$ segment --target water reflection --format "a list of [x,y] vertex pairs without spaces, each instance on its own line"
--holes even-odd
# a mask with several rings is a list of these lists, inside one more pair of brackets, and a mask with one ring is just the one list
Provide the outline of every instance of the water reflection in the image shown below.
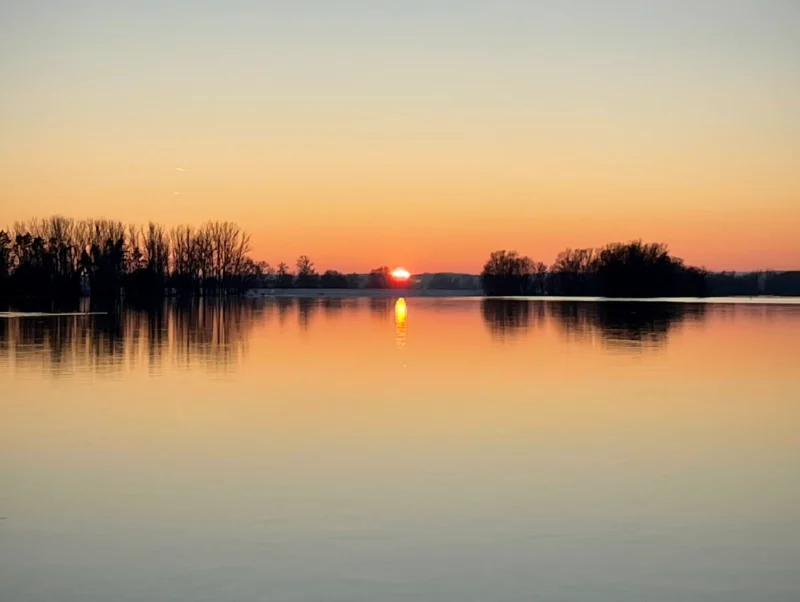
[[[93,314],[0,318],[0,367],[13,366],[33,372],[38,370],[58,374],[86,370],[109,372],[144,367],[152,373],[161,373],[166,367],[183,368],[198,366],[210,372],[225,373],[238,366],[248,351],[251,339],[258,338],[260,348],[280,349],[292,337],[292,331],[320,331],[322,341],[328,336],[366,342],[386,335],[385,329],[393,320],[396,347],[405,348],[408,342],[408,306],[405,299],[379,298],[375,299],[270,297],[265,299],[205,300],[182,304],[171,301],[145,307],[126,307],[104,314]],[[676,303],[542,301],[485,299],[480,302],[427,299],[414,301],[415,321],[421,341],[451,333],[467,336],[482,324],[498,343],[525,339],[551,342],[561,341],[600,346],[607,350],[629,353],[662,348],[676,330],[686,323],[704,319],[706,312],[723,321],[736,319],[741,311],[751,319],[758,317],[767,323],[780,317],[785,320],[799,312],[787,307],[783,309]],[[254,337],[253,332],[261,326],[264,330]],[[337,332],[330,336],[325,329]]]
[[388,318],[393,310],[394,304],[394,300],[390,298],[369,298],[369,308],[374,317],[383,320]]
[[396,334],[395,336],[397,345],[400,349],[405,346],[407,338],[407,305],[404,298],[399,298],[395,304],[395,314]]
[[318,300],[313,298],[305,297],[297,297],[298,315],[298,323],[305,331],[309,328],[311,321],[319,307]]
[[341,314],[344,308],[344,300],[341,298],[326,298],[328,297],[322,299],[322,308],[324,312],[327,316],[333,316]]
[[158,372],[166,356],[179,367],[201,366],[212,371],[225,371],[236,363],[246,351],[248,337],[254,323],[254,317],[265,308],[263,303],[245,301],[199,300],[192,303],[166,302],[144,308],[129,307],[121,311],[98,314],[24,317],[0,319],[0,349],[4,352],[0,359],[23,369],[43,370],[56,374],[88,369],[100,372],[114,371],[142,362],[152,371]]
[[294,304],[294,298],[290,297],[277,297],[273,300],[276,307],[277,307],[279,323],[282,327],[285,323],[288,315]]
[[601,342],[605,345],[622,351],[627,350],[653,349],[662,347],[667,343],[670,332],[682,326],[687,320],[694,321],[701,319],[705,311],[705,305],[699,304],[648,302],[629,302],[571,303],[550,303],[551,314],[557,318],[556,323],[568,337],[576,339],[591,339],[599,335]]
[[513,338],[544,325],[547,318],[570,340],[588,342],[599,340],[602,344],[621,350],[629,349],[634,351],[645,348],[658,348],[666,343],[669,332],[687,320],[699,320],[705,312],[705,305],[697,304],[649,302],[575,302],[565,301],[551,302],[522,300],[486,299],[482,302],[482,315],[493,336],[499,339]]
[[[269,298],[183,306],[164,304],[106,315],[0,319],[0,600],[84,602],[197,599],[198,584],[208,600],[262,600],[267,583],[271,600],[528,600],[534,590],[544,599],[628,602],[799,600],[800,514],[797,366],[800,308],[771,307],[620,305],[584,303],[408,298],[371,301],[316,299],[303,307],[295,298]],[[667,345],[669,353],[612,353],[620,340],[634,347]],[[236,377],[217,378],[224,368]]]
[[525,334],[534,326],[541,325],[545,318],[544,303],[515,299],[484,299],[481,303],[481,311],[484,320],[494,338],[503,340]]

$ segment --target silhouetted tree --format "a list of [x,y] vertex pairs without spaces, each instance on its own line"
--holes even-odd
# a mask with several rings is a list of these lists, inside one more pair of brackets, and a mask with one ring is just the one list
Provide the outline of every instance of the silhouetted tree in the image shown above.
[[147,228],[143,230],[134,226],[129,229],[129,246],[131,250],[131,269],[125,285],[126,294],[132,297],[159,297],[163,295],[169,270],[170,248],[168,236],[163,227],[150,221]]
[[257,286],[260,287],[272,288],[275,284],[275,269],[267,262],[261,261],[257,263],[260,274]]
[[534,262],[528,257],[522,257],[515,251],[500,250],[492,253],[483,268],[481,275],[481,282],[484,292],[488,295],[526,295],[531,293],[534,273]]
[[328,270],[323,273],[320,279],[320,285],[322,288],[341,289],[348,288],[348,281],[345,275],[335,270]]
[[547,284],[548,270],[546,265],[541,262],[533,262],[531,278],[531,293],[537,295],[545,295],[547,291]]
[[294,277],[286,263],[282,262],[278,266],[276,272],[276,279],[275,286],[278,288],[291,288],[294,283]]
[[317,288],[319,285],[319,277],[314,268],[314,264],[307,255],[301,255],[297,260],[296,264],[297,270],[297,275],[295,281],[295,286],[299,288]]
[[671,257],[666,246],[660,243],[645,243],[638,240],[627,243],[611,243],[599,249],[569,249],[559,254],[550,271],[548,287],[550,293],[560,295],[595,295],[611,297],[701,296],[705,294],[706,271],[699,268],[686,267],[681,259]]
[[8,295],[10,283],[11,261],[11,238],[7,232],[0,230],[0,298]]
[[590,295],[597,294],[595,278],[596,262],[596,251],[592,249],[567,249],[559,254],[550,269],[550,276],[548,280],[548,289],[551,294],[567,296],[576,295]]
[[681,259],[671,258],[666,245],[659,243],[644,243],[640,240],[627,243],[614,243],[607,245],[600,250],[595,259],[595,270],[598,289],[601,295],[608,297],[655,297],[678,296],[700,296],[705,294],[704,285],[704,271],[694,268],[686,268]]
[[390,269],[386,266],[382,266],[382,267],[371,270],[368,276],[367,281],[366,288],[371,289],[385,289],[391,287],[391,274]]

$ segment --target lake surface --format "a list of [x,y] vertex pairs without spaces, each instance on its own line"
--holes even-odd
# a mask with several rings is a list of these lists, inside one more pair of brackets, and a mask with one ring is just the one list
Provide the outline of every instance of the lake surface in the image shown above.
[[0,599],[12,602],[202,601],[353,602],[407,601],[794,602],[800,601],[800,305],[759,305],[489,301],[474,299],[274,299],[264,298],[102,315],[2,317],[0,326]]

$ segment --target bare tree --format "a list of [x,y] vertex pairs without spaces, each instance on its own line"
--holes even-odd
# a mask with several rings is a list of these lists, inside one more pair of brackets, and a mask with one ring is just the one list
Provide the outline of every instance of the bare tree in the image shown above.
[[296,282],[296,286],[299,288],[316,288],[319,283],[319,278],[314,268],[314,264],[307,255],[301,255],[296,262],[297,271]]
[[515,251],[500,250],[491,253],[489,260],[485,264],[481,276],[481,280],[484,291],[489,295],[525,295],[530,294],[532,287],[532,277],[535,270],[533,261],[528,256],[521,256]]

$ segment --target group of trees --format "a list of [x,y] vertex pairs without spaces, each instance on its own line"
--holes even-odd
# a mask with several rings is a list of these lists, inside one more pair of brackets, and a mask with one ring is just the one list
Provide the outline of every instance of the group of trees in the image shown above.
[[364,275],[353,273],[347,274],[331,269],[320,274],[316,270],[313,262],[307,255],[301,255],[296,262],[294,271],[283,261],[275,268],[264,262],[258,264],[259,269],[258,286],[266,288],[273,288],[286,289],[290,288],[305,289],[358,289],[362,288],[375,289],[397,288],[400,284],[393,279],[389,268],[385,266],[371,270],[370,274]]
[[287,263],[281,262],[275,269],[267,263],[260,263],[261,273],[258,285],[267,288],[279,288],[283,289],[292,288],[328,288],[335,289],[358,288],[359,284],[359,276],[355,274],[344,274],[335,270],[328,270],[320,274],[316,271],[314,264],[308,256],[302,254],[296,261],[296,271],[292,272]]
[[671,256],[666,245],[659,243],[645,243],[639,240],[627,243],[612,243],[598,249],[569,249],[559,254],[551,267],[514,252],[500,251],[492,253],[481,274],[482,288],[487,295],[553,295],[576,296],[593,295],[611,297],[641,297],[702,296],[706,294],[706,270],[686,266],[682,260]]
[[335,270],[318,273],[311,259],[304,254],[298,258],[293,271],[284,261],[274,267],[265,262],[254,262],[250,257],[249,235],[232,222],[209,222],[199,227],[183,225],[169,229],[152,222],[143,227],[105,219],[76,220],[59,216],[46,219],[34,219],[18,223],[9,231],[0,231],[0,298],[70,300],[86,294],[96,298],[113,298],[122,294],[135,298],[159,297],[170,294],[182,296],[206,296],[239,293],[253,287],[314,289],[391,288],[399,286],[386,266],[374,269],[367,275],[345,274]]
[[515,251],[508,251],[502,250],[491,253],[490,257],[484,266],[481,276],[481,284],[485,293],[489,295],[524,295],[543,294],[545,290],[544,279],[547,273],[547,268],[543,263],[534,261],[526,256],[521,256]]
[[181,226],[169,230],[152,222],[145,227],[109,220],[75,220],[59,216],[17,223],[10,232],[0,231],[0,297],[69,298],[88,293],[95,297],[116,297],[122,292],[132,296],[163,296],[168,290],[180,294],[201,294],[212,295],[240,292],[253,285],[260,274],[259,267],[249,257],[249,236],[232,222],[209,222],[201,227]]
[[[113,298],[123,293],[131,297],[159,297],[167,294],[205,296],[239,293],[254,287],[274,288],[379,289],[412,287],[411,282],[398,282],[385,265],[364,275],[328,270],[319,274],[309,256],[300,255],[293,270],[283,261],[274,268],[265,262],[254,262],[249,256],[249,235],[232,222],[209,222],[199,227],[180,226],[169,229],[152,222],[145,227],[102,219],[77,220],[58,216],[15,224],[11,231],[0,231],[0,298],[72,299],[85,294],[101,298]],[[671,256],[665,244],[638,241],[609,244],[597,249],[568,249],[559,254],[550,267],[510,250],[492,252],[480,276],[480,284],[487,295],[540,295],[630,297],[784,294],[800,294],[800,272],[738,274],[734,273],[708,273],[704,269],[686,266],[682,260]],[[427,288],[464,288],[472,285],[474,276],[435,274],[416,278],[413,286]]]

